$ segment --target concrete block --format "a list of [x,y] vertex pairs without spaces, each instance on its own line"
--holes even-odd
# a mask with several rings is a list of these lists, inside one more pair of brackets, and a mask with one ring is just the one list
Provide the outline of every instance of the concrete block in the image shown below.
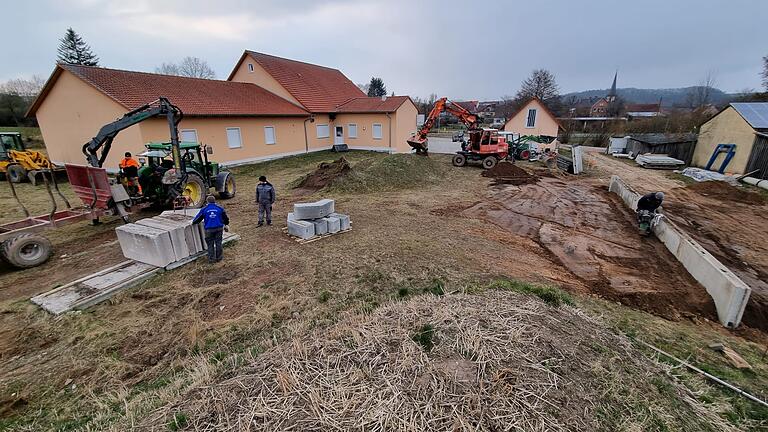
[[326,220],[322,219],[319,219],[311,221],[314,224],[315,228],[315,234],[318,235],[323,235],[328,233],[328,224]]
[[170,235],[168,231],[136,224],[128,224],[116,228],[117,237],[123,253],[126,258],[160,267],[163,267],[175,261],[176,257],[174,252]]
[[[147,218],[136,221],[136,224],[159,229],[167,230],[170,235],[174,253],[177,261],[188,257],[191,253],[187,237],[187,230],[191,238],[192,234],[192,226],[187,227],[182,223],[160,218]],[[192,243],[194,247],[194,241]]]
[[287,220],[296,220],[295,216],[293,212],[289,212],[287,215]]
[[335,201],[331,199],[324,199],[313,203],[298,203],[294,204],[294,218],[302,220],[307,220],[323,218],[334,212],[335,206]]
[[351,228],[351,223],[350,216],[348,215],[336,213],[333,213],[328,216],[338,218],[340,222],[340,230],[343,231],[347,230]]
[[315,226],[312,222],[300,220],[288,220],[288,230],[289,234],[299,237],[303,239],[307,239],[311,238],[315,236]]
[[172,222],[181,224],[185,226],[185,233],[188,246],[191,254],[206,250],[207,246],[204,240],[204,229],[202,223],[194,225],[192,223],[192,217],[176,213],[164,212],[159,216],[152,218],[157,219],[167,220]]
[[[745,308],[751,293],[751,288],[707,251],[697,242],[667,219],[661,217],[653,227],[653,231],[656,236],[678,260],[691,275],[704,287],[715,303],[719,321],[726,327],[735,328],[740,324]],[[631,210],[636,210],[640,194],[635,191],[618,176],[612,176],[609,187],[610,191],[618,194]]]
[[339,218],[333,217],[327,217],[323,219],[327,222],[328,228],[328,233],[336,233],[340,231],[340,222]]

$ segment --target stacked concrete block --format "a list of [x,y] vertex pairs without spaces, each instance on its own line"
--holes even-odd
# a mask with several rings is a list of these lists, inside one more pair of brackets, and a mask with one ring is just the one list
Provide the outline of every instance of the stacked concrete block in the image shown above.
[[117,237],[123,253],[126,258],[153,265],[160,267],[164,267],[177,260],[174,251],[172,243],[171,236],[167,230],[160,229],[137,224],[128,224],[116,228]]
[[287,217],[289,234],[305,239],[339,232],[349,230],[351,227],[350,217],[347,215],[335,213],[335,201],[331,199],[325,199],[310,203],[300,203],[294,204],[294,211],[288,213]]
[[167,211],[152,219],[158,219],[169,220],[181,224],[185,227],[185,233],[191,254],[206,250],[207,248],[204,238],[205,236],[204,227],[202,223],[198,224],[192,224],[193,217],[171,211]]
[[297,237],[304,239],[309,239],[315,236],[315,226],[312,222],[308,221],[300,220],[288,220],[288,233]]
[[339,219],[340,225],[340,230],[343,231],[349,230],[351,227],[351,223],[349,215],[341,214],[337,213],[333,213],[328,216],[333,217]]
[[323,235],[328,233],[328,224],[326,220],[322,219],[319,219],[311,221],[314,225],[315,229],[315,235]]
[[340,231],[340,221],[338,218],[334,217],[327,217],[323,219],[326,221],[328,228],[328,233],[336,233]]
[[294,216],[296,219],[303,220],[319,219],[325,217],[334,212],[335,208],[335,201],[331,199],[325,199],[312,203],[298,203],[294,205]]
[[187,241],[185,226],[177,222],[169,220],[150,218],[137,221],[136,224],[150,227],[165,230],[169,233],[173,250],[177,261],[185,258],[190,255],[189,245]]

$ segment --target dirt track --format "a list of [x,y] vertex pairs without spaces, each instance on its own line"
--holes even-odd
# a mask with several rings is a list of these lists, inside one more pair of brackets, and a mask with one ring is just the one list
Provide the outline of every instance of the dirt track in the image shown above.
[[[595,294],[672,319],[693,315],[716,319],[714,305],[702,287],[692,279],[663,245],[654,239],[643,238],[637,233],[632,215],[604,187],[589,179],[564,181],[552,178],[542,178],[538,183],[524,186],[504,186],[495,188],[486,201],[477,204],[463,212],[469,216],[482,218],[515,234],[531,238],[539,244],[554,265],[560,264],[572,274],[571,288]],[[541,261],[541,266],[550,265],[545,261]]]

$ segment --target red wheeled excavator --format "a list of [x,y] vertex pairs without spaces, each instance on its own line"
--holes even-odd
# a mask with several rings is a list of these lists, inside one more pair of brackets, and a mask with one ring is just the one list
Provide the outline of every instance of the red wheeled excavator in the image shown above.
[[509,155],[509,147],[504,137],[500,136],[496,129],[484,129],[479,127],[477,115],[444,97],[436,101],[423,126],[406,142],[419,154],[428,155],[428,140],[427,136],[440,114],[444,111],[454,115],[466,126],[469,139],[465,140],[463,134],[454,135],[453,141],[461,141],[463,150],[457,152],[453,159],[453,166],[464,166],[469,161],[481,161],[484,168],[489,169],[494,167],[501,160],[507,159]]

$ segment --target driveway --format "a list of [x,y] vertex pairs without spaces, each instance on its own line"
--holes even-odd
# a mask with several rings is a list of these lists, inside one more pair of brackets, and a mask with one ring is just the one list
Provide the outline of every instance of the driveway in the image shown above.
[[428,139],[428,149],[430,153],[437,153],[452,154],[462,149],[461,148],[460,143],[451,141],[451,138],[446,138],[429,136]]

